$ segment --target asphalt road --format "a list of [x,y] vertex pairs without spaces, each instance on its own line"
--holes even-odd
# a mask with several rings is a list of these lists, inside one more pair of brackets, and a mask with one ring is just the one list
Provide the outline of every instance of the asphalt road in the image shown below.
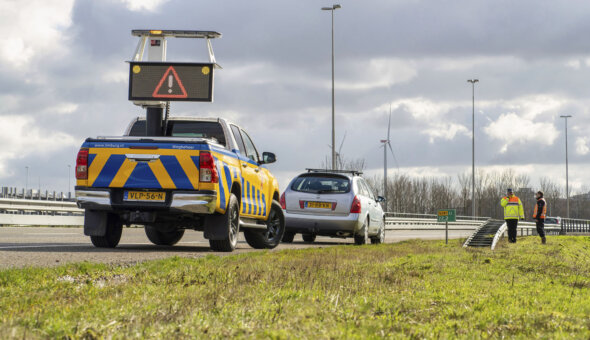
[[[87,261],[92,262],[125,264],[177,256],[192,258],[202,257],[210,254],[225,255],[229,253],[218,253],[210,250],[208,241],[203,238],[202,232],[187,230],[179,243],[174,246],[156,246],[150,243],[145,234],[143,228],[125,228],[119,245],[113,249],[95,248],[91,243],[89,237],[83,235],[83,228],[31,227],[0,227],[0,269],[15,268],[30,266],[54,266],[67,263]],[[386,242],[391,243],[409,239],[445,239],[444,231],[386,231]],[[324,237],[318,237],[313,244],[304,243],[298,234],[293,243],[280,245],[271,251],[279,251],[283,249],[294,249],[314,247],[324,247],[342,244],[353,244],[353,239],[340,239]],[[241,234],[237,249],[232,254],[256,251],[247,245]],[[464,238],[470,235],[471,231],[449,231],[449,238]]]

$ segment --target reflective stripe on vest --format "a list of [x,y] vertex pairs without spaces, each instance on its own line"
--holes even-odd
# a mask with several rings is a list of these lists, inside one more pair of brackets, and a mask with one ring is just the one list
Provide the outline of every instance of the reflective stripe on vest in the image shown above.
[[508,199],[508,202],[504,208],[504,219],[519,219],[521,216],[520,212],[520,208],[521,204],[519,198],[515,196],[509,197],[511,198],[506,197],[503,199]]
[[545,204],[543,205],[543,209],[540,215],[541,216],[537,216],[538,210],[538,204],[535,204],[533,215],[533,218],[539,218],[544,219],[546,218],[546,214],[547,206],[546,202],[544,199],[544,198],[539,199],[542,200]]

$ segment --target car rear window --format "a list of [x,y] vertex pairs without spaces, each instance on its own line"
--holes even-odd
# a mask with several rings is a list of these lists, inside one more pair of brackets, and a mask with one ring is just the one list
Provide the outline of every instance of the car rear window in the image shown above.
[[300,176],[294,181],[291,187],[292,190],[300,192],[319,193],[346,193],[350,192],[351,182],[349,178],[337,176],[321,176],[315,175],[313,176]]
[[[168,123],[166,136],[176,137],[203,138],[213,139],[218,143],[225,146],[225,139],[223,130],[219,122],[193,121],[178,121],[170,120]],[[137,120],[131,128],[129,134],[131,136],[146,136],[146,120]]]

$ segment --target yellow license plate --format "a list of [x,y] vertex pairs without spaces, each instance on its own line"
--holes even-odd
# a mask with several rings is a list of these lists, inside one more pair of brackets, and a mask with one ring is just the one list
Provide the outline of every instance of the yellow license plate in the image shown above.
[[328,202],[318,202],[308,201],[306,206],[308,207],[306,208],[314,208],[327,209],[331,209],[332,205],[332,203]]
[[166,193],[164,192],[144,192],[130,191],[126,191],[124,195],[124,200],[127,201],[148,201],[163,202],[165,201]]

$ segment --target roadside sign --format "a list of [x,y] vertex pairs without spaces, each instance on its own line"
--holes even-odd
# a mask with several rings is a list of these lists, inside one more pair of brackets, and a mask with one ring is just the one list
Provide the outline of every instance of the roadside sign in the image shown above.
[[213,102],[213,72],[215,63],[180,63],[158,62],[130,62],[129,91],[129,100],[136,101],[194,101]]
[[437,222],[456,222],[456,209],[446,209],[444,210],[438,210]]

